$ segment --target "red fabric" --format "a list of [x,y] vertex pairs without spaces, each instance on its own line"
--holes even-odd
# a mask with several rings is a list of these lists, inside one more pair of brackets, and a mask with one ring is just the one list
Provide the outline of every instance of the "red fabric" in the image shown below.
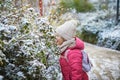
[[70,50],[67,56],[68,61],[63,57],[65,53],[65,51],[62,53],[59,61],[60,62],[61,70],[63,75],[63,79],[66,80],[88,80],[88,76],[87,73],[82,70],[82,54],[80,50],[83,50],[84,48],[84,42],[78,38],[74,38],[76,39],[76,45],[74,47],[70,48],[69,48],[66,50],[70,49]]

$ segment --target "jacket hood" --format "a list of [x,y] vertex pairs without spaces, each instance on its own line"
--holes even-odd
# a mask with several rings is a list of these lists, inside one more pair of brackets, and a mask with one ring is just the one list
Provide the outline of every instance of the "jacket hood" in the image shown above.
[[84,48],[84,42],[80,39],[76,37],[75,38],[75,46],[74,46],[69,49],[78,49],[83,50]]

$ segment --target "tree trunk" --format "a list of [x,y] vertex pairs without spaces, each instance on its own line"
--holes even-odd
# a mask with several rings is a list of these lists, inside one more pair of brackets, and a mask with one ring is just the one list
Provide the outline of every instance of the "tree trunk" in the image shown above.
[[42,0],[39,0],[39,4],[40,10],[40,16],[43,16],[43,7]]

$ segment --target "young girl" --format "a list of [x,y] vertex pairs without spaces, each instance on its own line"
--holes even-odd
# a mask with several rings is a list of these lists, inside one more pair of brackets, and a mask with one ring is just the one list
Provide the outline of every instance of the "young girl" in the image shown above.
[[[60,53],[60,57],[59,62],[60,62],[61,70],[63,76],[63,80],[88,80],[88,76],[87,73],[82,70],[82,55],[81,50],[85,49],[84,48],[84,42],[77,37],[75,37],[77,22],[76,20],[72,20],[65,22],[65,23],[58,27],[57,26],[56,33],[56,42],[59,47],[61,51]],[[67,52],[67,56],[66,54]]]

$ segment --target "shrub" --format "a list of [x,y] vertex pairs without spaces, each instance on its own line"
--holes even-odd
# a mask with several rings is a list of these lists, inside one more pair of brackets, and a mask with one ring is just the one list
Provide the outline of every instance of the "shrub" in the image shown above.
[[[54,31],[51,25],[49,25],[45,19],[39,17],[39,16],[35,11],[33,8],[27,7],[27,5],[20,8],[21,9],[17,9],[11,4],[12,8],[5,8],[9,10],[6,10],[4,13],[1,9],[0,12],[1,12],[0,17],[0,22],[1,20],[0,27],[0,80],[2,80],[1,78],[2,76],[3,80],[60,80],[58,79],[60,72],[59,73],[58,57],[54,54],[56,51],[56,50],[54,42],[54,34],[53,36]],[[4,0],[7,1],[13,1],[11,0]],[[2,4],[6,4],[5,5],[7,4],[3,2]]]
[[87,1],[89,0],[61,0],[60,3],[60,5],[61,7],[67,9],[65,10],[70,9],[76,9],[77,12],[85,12],[89,11],[94,10],[94,8],[92,4]]

